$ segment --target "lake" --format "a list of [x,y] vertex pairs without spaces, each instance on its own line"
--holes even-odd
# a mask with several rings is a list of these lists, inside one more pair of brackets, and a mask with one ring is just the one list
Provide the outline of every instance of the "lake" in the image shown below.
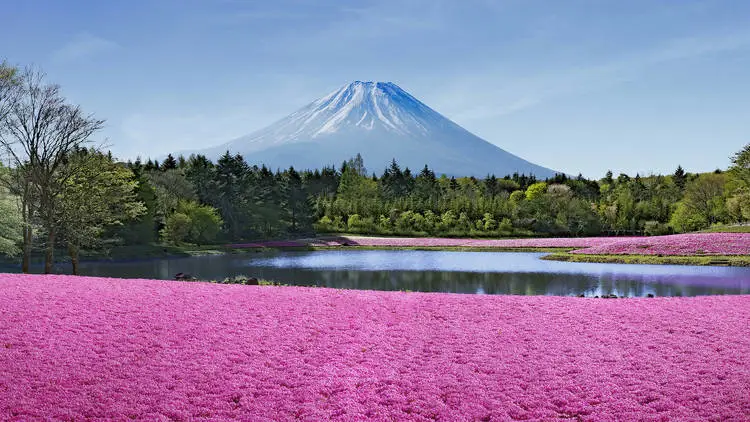
[[480,294],[546,295],[584,295],[589,296],[615,294],[619,296],[688,296],[722,294],[750,294],[750,268],[658,265],[633,265],[561,262],[540,260],[544,253],[431,251],[397,250],[332,250],[334,251],[269,252],[124,262],[86,262],[81,265],[82,275],[137,278],[173,279],[175,274],[181,272],[203,279],[220,279],[235,275],[246,275],[294,285],[311,285],[351,289],[384,290],[399,290]]

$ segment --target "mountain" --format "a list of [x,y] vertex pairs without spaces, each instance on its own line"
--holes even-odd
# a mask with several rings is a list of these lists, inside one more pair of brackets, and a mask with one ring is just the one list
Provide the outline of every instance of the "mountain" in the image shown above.
[[419,171],[426,164],[438,174],[484,177],[489,174],[502,176],[516,172],[535,175],[539,178],[555,176],[555,171],[536,165],[512,154],[474,135],[418,100],[393,83],[356,81],[330,93],[266,128],[214,148],[197,152],[215,158],[227,151],[242,154],[250,164],[264,163],[272,169],[294,167],[298,169],[320,168],[326,165],[338,165],[360,152],[369,171],[379,173],[396,158],[402,168],[409,167],[414,172]]

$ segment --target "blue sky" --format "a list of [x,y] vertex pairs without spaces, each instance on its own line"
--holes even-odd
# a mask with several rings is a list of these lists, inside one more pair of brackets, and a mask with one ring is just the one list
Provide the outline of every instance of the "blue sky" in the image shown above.
[[693,172],[727,167],[730,155],[750,141],[750,1],[461,0],[305,1],[202,0],[94,1],[23,0],[4,4],[0,38],[0,56],[15,64],[34,64],[46,70],[51,81],[60,83],[69,99],[108,121],[102,136],[119,157],[156,156],[172,151],[213,146],[261,128],[353,80],[392,81],[465,128],[507,150],[546,167],[600,178],[606,170],[631,173],[672,172],[678,164]]

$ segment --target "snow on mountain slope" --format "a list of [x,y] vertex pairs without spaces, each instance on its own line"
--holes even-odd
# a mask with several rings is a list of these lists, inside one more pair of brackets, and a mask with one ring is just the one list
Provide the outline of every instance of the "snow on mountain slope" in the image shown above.
[[215,158],[227,151],[242,154],[251,165],[263,163],[272,168],[319,168],[325,165],[337,165],[360,152],[369,170],[379,173],[395,158],[404,167],[417,171],[427,164],[438,174],[482,177],[488,174],[501,176],[515,172],[535,175],[541,178],[553,176],[555,172],[522,159],[474,135],[424,104],[393,83],[355,81],[321,98],[270,126],[222,145],[199,152]]

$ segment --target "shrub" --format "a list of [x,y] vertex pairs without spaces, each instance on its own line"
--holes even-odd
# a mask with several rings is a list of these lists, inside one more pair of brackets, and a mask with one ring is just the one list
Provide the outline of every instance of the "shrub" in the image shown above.
[[161,232],[162,237],[168,242],[176,244],[185,242],[197,244],[206,244],[215,240],[221,228],[223,222],[216,209],[206,205],[201,205],[193,201],[181,201],[178,205],[176,211],[166,219],[165,226]]
[[380,229],[386,231],[390,231],[391,229],[391,219],[386,216],[381,214],[379,218],[378,225]]
[[321,218],[315,225],[315,230],[321,232],[329,232],[334,231],[333,221],[326,215]]
[[333,227],[334,231],[345,231],[347,226],[344,222],[342,217],[339,215],[334,218],[333,223]]
[[425,218],[422,214],[418,213],[413,213],[411,217],[411,226],[413,230],[420,231],[427,231],[428,227],[427,222]]
[[412,227],[412,217],[414,213],[411,211],[405,211],[399,215],[397,219],[395,224],[396,228],[399,232],[409,232]]
[[347,226],[348,230],[356,232],[360,230],[362,226],[362,221],[361,217],[357,214],[353,214],[348,217]]
[[517,191],[512,192],[509,198],[511,202],[516,203],[516,204],[522,201],[526,198],[525,192],[520,190],[515,190]]
[[705,217],[697,213],[692,212],[684,203],[680,202],[672,216],[670,223],[674,230],[680,233],[695,231],[709,227],[709,223]]
[[647,221],[644,225],[644,234],[647,236],[657,236],[671,234],[673,230],[669,225],[655,221]]
[[170,243],[177,244],[185,242],[189,236],[191,222],[189,217],[185,213],[176,212],[167,217],[165,225],[160,233],[164,240]]
[[183,205],[180,209],[187,214],[191,221],[191,225],[188,238],[191,243],[202,244],[208,244],[215,241],[221,229],[223,222],[216,209],[212,207],[193,202]]
[[486,213],[484,214],[483,223],[483,229],[486,231],[492,231],[496,229],[497,227],[497,222],[494,218],[491,213]]
[[547,187],[548,189],[547,183],[543,182],[535,183],[528,187],[525,194],[526,199],[531,200],[540,197],[547,192]]
[[500,223],[498,227],[498,231],[505,233],[510,233],[513,231],[513,227],[512,222],[509,218],[503,218]]
[[457,221],[456,216],[453,212],[449,210],[444,213],[441,217],[441,223],[444,229],[450,230],[451,229],[456,225]]
[[472,227],[472,225],[467,213],[465,212],[461,212],[457,221],[456,226],[457,230],[468,232]]
[[377,232],[375,225],[373,217],[363,218],[357,214],[353,214],[349,216],[348,223],[348,230],[352,232],[361,233],[368,233]]

